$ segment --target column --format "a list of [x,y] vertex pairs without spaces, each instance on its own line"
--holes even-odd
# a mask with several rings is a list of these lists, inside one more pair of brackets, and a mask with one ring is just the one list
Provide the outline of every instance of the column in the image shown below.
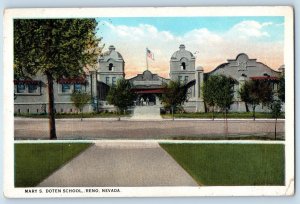
[[202,91],[203,78],[204,72],[203,67],[200,66],[196,68],[195,76],[196,82],[195,87],[195,91],[196,107],[196,112],[204,112],[204,104],[203,100]]

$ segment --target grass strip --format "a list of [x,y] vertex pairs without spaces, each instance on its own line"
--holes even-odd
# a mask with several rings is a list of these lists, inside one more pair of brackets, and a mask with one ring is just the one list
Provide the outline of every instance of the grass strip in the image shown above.
[[90,143],[32,143],[21,144],[15,144],[15,187],[34,187],[51,174],[56,170],[86,149],[92,144]]
[[282,144],[183,144],[161,143],[160,146],[166,150],[200,185],[211,186],[245,186],[260,185],[264,186],[273,185],[284,185],[285,175],[284,145]]

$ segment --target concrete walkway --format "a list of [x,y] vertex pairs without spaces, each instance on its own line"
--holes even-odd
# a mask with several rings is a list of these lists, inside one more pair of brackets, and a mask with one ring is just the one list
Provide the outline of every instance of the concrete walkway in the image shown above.
[[156,105],[151,105],[153,106],[137,106],[134,108],[134,112],[132,117],[130,118],[133,120],[162,120],[162,118],[160,114],[160,106]]
[[119,142],[99,142],[88,149],[72,160],[60,169],[55,172],[39,184],[39,187],[104,187],[108,186],[113,187],[136,187],[159,186],[197,186],[197,183],[193,180],[189,174],[185,172],[179,164],[155,142]]

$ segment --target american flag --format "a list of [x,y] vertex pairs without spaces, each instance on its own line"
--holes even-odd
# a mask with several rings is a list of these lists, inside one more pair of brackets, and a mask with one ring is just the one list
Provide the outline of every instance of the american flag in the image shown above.
[[154,53],[152,53],[147,47],[146,50],[147,57],[153,60],[154,60]]

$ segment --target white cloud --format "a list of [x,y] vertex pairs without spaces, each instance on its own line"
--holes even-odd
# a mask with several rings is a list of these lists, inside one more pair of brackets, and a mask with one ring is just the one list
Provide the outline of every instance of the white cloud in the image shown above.
[[203,66],[206,71],[210,70],[229,59],[236,57],[239,53],[244,52],[253,58],[257,58],[270,66],[280,67],[279,62],[283,62],[283,47],[282,42],[268,42],[260,40],[270,35],[263,29],[273,24],[270,22],[261,23],[254,21],[242,21],[234,26],[225,33],[219,33],[213,32],[205,28],[199,28],[189,31],[182,35],[176,35],[166,30],[162,31],[158,30],[155,26],[147,24],[139,24],[138,26],[114,25],[108,22],[103,23],[109,30],[109,35],[104,36],[103,40],[107,47],[111,44],[115,45],[116,49],[122,54],[126,64],[125,71],[130,74],[126,77],[132,76],[145,70],[146,61],[145,50],[147,46],[155,55],[155,61],[149,60],[149,69],[168,78],[169,70],[169,61],[171,56],[178,48],[180,44],[185,44],[187,49],[193,53],[197,52],[196,57],[196,66]]
[[233,35],[240,38],[255,37],[267,37],[270,35],[265,31],[263,29],[264,27],[272,25],[272,22],[258,23],[260,22],[254,21],[243,21],[235,25],[230,29],[228,33],[231,35]]

